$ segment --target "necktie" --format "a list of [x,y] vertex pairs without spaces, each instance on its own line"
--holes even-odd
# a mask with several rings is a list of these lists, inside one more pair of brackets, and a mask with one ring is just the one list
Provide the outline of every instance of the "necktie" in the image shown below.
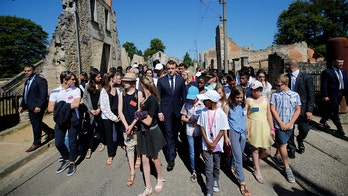
[[340,70],[340,69],[335,70],[337,71],[339,81],[340,85],[339,88],[340,90],[344,89],[344,85],[342,73]]
[[296,90],[295,87],[296,89],[295,83],[296,85],[296,78],[294,74],[291,74],[291,90],[295,91]]
[[170,83],[171,91],[174,92],[174,83],[173,76],[170,76]]
[[26,84],[25,87],[24,98],[24,102],[27,103],[27,99],[30,83],[30,79],[29,79],[24,83]]

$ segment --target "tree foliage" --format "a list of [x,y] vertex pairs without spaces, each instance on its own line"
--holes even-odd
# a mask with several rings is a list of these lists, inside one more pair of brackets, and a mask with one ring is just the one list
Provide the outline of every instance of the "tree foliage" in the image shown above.
[[277,24],[278,30],[274,37],[274,44],[291,44],[303,41],[307,42],[308,46],[313,48],[318,52],[325,55],[326,41],[329,39],[336,37],[347,37],[348,27],[348,3],[344,0],[310,0],[306,1],[298,0],[289,5],[289,9],[284,11],[279,15]]
[[134,54],[141,56],[142,56],[142,51],[137,49],[137,48],[134,43],[130,42],[126,42],[122,45],[123,49],[124,47],[127,53],[128,53],[128,56],[132,61]]
[[188,52],[186,52],[183,59],[183,63],[184,63],[189,67],[193,66],[193,61]]
[[146,59],[156,53],[160,51],[163,52],[166,48],[162,41],[163,40],[157,39],[159,38],[155,38],[151,40],[150,44],[150,48],[149,48],[144,51],[144,58]]
[[20,18],[13,16],[0,16],[0,78],[6,77],[10,77],[21,72],[26,64],[34,64],[40,60],[44,58],[47,53],[48,33],[44,31],[41,26],[35,23],[28,19]]

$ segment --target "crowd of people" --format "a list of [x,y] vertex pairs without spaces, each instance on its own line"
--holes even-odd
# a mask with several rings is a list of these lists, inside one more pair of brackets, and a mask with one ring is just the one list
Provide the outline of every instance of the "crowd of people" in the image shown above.
[[[71,177],[76,171],[75,163],[78,156],[82,156],[86,159],[91,159],[94,151],[102,151],[106,148],[107,154],[106,165],[111,165],[116,154],[116,148],[120,147],[126,151],[129,167],[129,177],[125,182],[125,186],[133,186],[135,178],[135,170],[142,166],[145,184],[145,190],[139,195],[149,195],[161,192],[165,182],[159,152],[163,150],[167,164],[167,171],[173,171],[178,147],[187,149],[189,160],[190,180],[197,183],[198,161],[203,160],[206,179],[206,195],[212,195],[220,190],[219,176],[220,166],[225,161],[238,182],[242,195],[250,195],[245,182],[243,162],[250,159],[253,164],[253,174],[257,182],[262,184],[266,183],[262,176],[259,160],[271,155],[271,145],[277,148],[272,158],[277,165],[284,170],[287,181],[291,183],[296,181],[287,158],[295,158],[295,151],[301,154],[305,152],[304,140],[309,132],[309,121],[313,118],[314,102],[314,87],[312,78],[300,70],[296,60],[292,59],[285,62],[285,73],[278,75],[272,83],[268,81],[267,72],[261,68],[255,73],[251,66],[246,66],[237,72],[237,76],[233,74],[220,75],[212,70],[202,70],[192,74],[184,63],[178,65],[174,60],[170,60],[164,65],[157,61],[153,63],[154,70],[147,66],[135,65],[127,67],[124,74],[121,67],[110,69],[108,73],[101,73],[97,68],[91,68],[89,75],[83,71],[78,81],[77,75],[67,70],[60,74],[60,86],[50,92],[47,110],[54,113],[54,120],[56,124],[54,128],[55,145],[61,156],[61,165],[56,172],[61,173],[67,169],[67,175]],[[331,118],[337,127],[337,133],[345,135],[338,117],[338,105],[343,96],[347,95],[348,83],[346,71],[342,71],[343,60],[339,57],[332,60],[332,66],[322,72],[323,97],[331,111],[320,121],[326,126],[326,121]],[[35,107],[29,106],[30,116],[34,133],[34,144],[28,151],[32,151],[39,147],[41,139],[40,121],[45,109],[44,102]],[[29,77],[28,83],[32,89],[39,91],[34,85],[33,78],[47,85],[44,79],[36,75],[32,66],[26,66],[25,71]],[[150,178],[151,169],[149,161],[153,162],[157,180],[153,190]],[[29,100],[25,96],[19,110],[28,107]],[[298,124],[297,149],[294,140],[295,124]],[[52,132],[46,133],[53,138]],[[275,85],[274,91],[271,83]]]

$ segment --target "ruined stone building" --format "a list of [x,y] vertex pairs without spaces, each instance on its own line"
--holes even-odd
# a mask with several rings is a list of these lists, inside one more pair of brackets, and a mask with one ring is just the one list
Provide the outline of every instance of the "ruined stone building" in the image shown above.
[[116,15],[112,8],[112,0],[62,0],[62,6],[63,10],[62,14],[58,17],[59,21],[50,43],[49,52],[44,62],[42,70],[42,74],[48,81],[50,90],[59,85],[59,76],[62,71],[70,70],[77,74],[81,71],[89,72],[91,66],[97,68],[104,73],[111,67],[116,67],[121,64],[121,51],[116,24]]
[[[256,69],[263,68],[267,70],[268,66],[268,56],[274,53],[282,54],[289,58],[293,58],[300,62],[313,62],[322,61],[324,58],[318,58],[314,56],[314,51],[308,47],[306,43],[304,42],[287,45],[273,45],[261,50],[255,50],[251,47],[241,47],[234,42],[231,38],[228,38],[228,57],[229,71],[235,72],[239,70],[243,65],[248,64],[252,66]],[[216,69],[220,66],[221,70],[224,70],[223,63],[223,57],[221,58],[223,51],[223,38],[222,23],[216,27],[216,46],[209,49],[200,53],[200,65],[204,68],[209,68]]]
[[148,58],[146,62],[151,69],[152,67],[153,63],[155,60],[159,60],[164,66],[169,60],[173,60],[176,61],[177,64],[180,64],[182,61],[176,57],[173,57],[168,55],[161,51],[158,51],[158,52],[154,54],[150,57]]

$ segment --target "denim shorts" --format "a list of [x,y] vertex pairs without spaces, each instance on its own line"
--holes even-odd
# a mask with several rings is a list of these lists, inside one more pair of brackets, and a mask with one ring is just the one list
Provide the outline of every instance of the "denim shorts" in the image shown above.
[[294,130],[294,128],[290,129],[291,130],[284,131],[280,129],[277,128],[276,131],[276,135],[275,139],[277,144],[287,144],[288,141],[292,134]]

